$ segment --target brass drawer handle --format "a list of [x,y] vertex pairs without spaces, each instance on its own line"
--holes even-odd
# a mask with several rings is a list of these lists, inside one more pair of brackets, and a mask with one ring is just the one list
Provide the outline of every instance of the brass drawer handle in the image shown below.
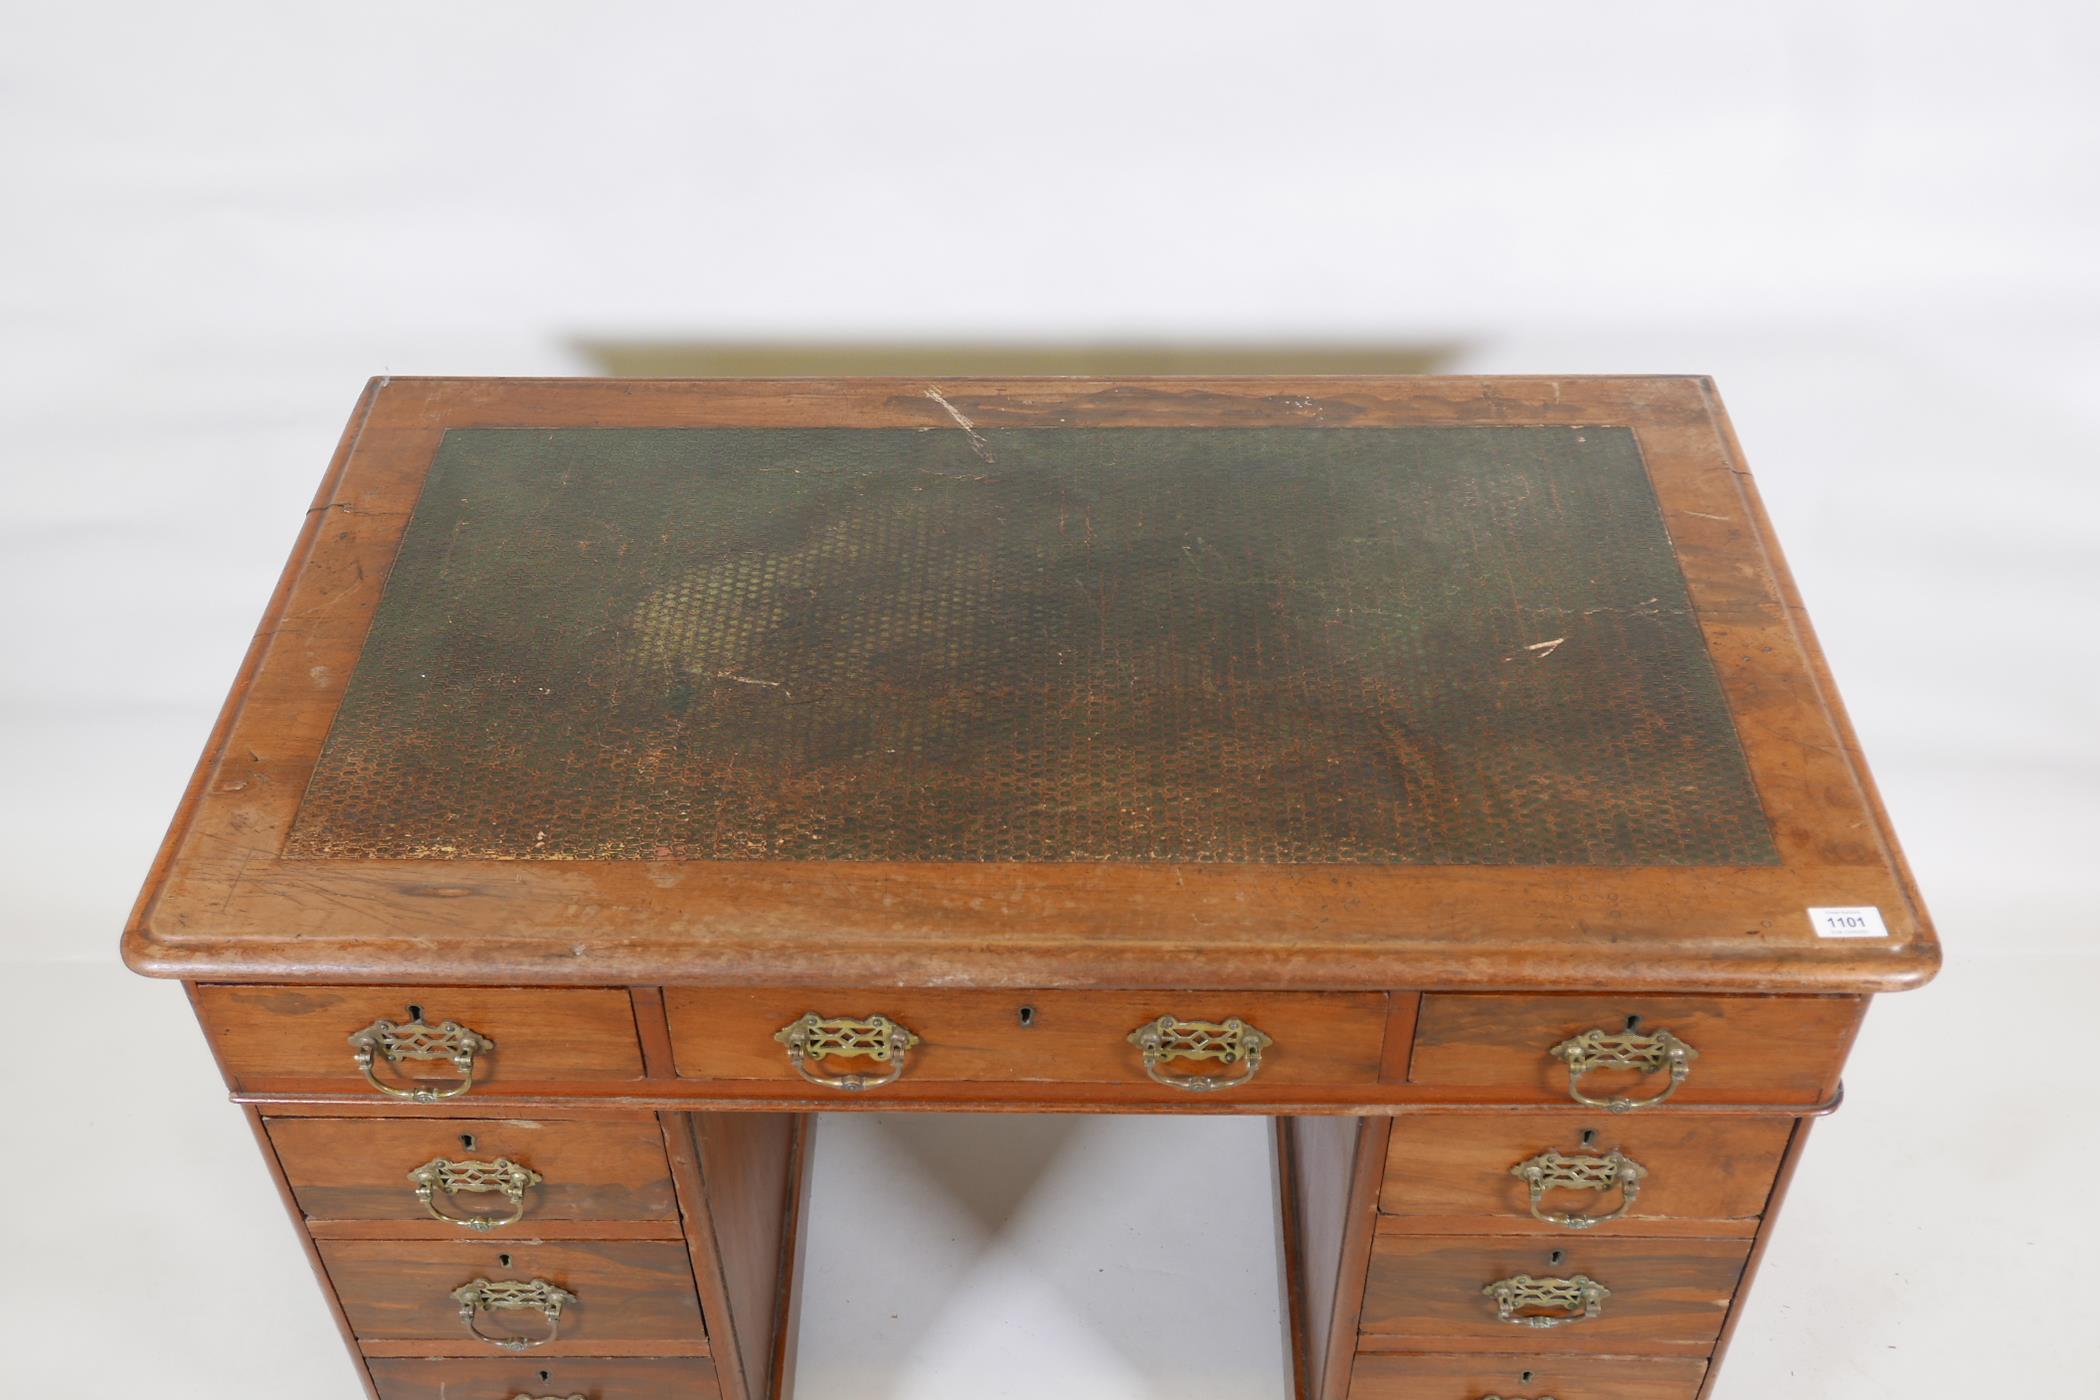
[[[1604,1303],[1611,1296],[1609,1288],[1581,1274],[1568,1278],[1534,1278],[1525,1273],[1484,1285],[1481,1292],[1495,1300],[1498,1319],[1512,1325],[1541,1329],[1558,1327],[1598,1317]],[[1521,1315],[1519,1310],[1528,1308],[1552,1308],[1565,1310],[1556,1315]]]
[[[473,1089],[477,1056],[494,1051],[494,1041],[449,1019],[433,1027],[419,1017],[403,1026],[382,1018],[348,1037],[359,1069],[372,1087],[392,1097],[427,1103],[461,1096]],[[404,1088],[384,1083],[374,1073],[377,1058],[388,1062],[449,1060],[462,1076],[460,1082],[442,1090],[421,1086]]]
[[[1167,1014],[1134,1030],[1126,1039],[1141,1049],[1146,1074],[1159,1084],[1194,1092],[1211,1092],[1251,1082],[1260,1069],[1264,1050],[1274,1043],[1271,1037],[1236,1017],[1220,1023],[1184,1020]],[[1215,1060],[1226,1066],[1243,1065],[1242,1071],[1235,1075],[1175,1075],[1161,1072],[1161,1062],[1176,1059]]]
[[[492,1162],[436,1158],[407,1174],[415,1186],[415,1195],[433,1218],[474,1231],[486,1232],[516,1224],[525,1215],[524,1192],[544,1180],[537,1172],[501,1157]],[[511,1209],[503,1216],[453,1215],[440,1210],[434,1201],[439,1191],[449,1198],[461,1192],[476,1193],[499,1192],[511,1202]]]
[[[477,1279],[454,1290],[452,1296],[459,1304],[460,1316],[467,1331],[476,1338],[504,1350],[521,1351],[542,1346],[557,1340],[564,1306],[577,1301],[576,1296],[557,1286],[540,1279],[525,1281],[491,1281],[484,1278]],[[546,1317],[549,1325],[546,1335],[538,1338],[503,1338],[488,1336],[479,1329],[479,1317],[484,1311],[539,1311]]]
[[[1664,1029],[1645,1034],[1631,1031],[1612,1033],[1594,1027],[1551,1048],[1549,1055],[1566,1062],[1570,1097],[1579,1104],[1616,1113],[1656,1106],[1668,1099],[1685,1080],[1699,1052]],[[1581,1081],[1591,1070],[1604,1069],[1636,1069],[1650,1074],[1667,1068],[1670,1082],[1660,1091],[1642,1100],[1619,1095],[1600,1099],[1583,1092]]]
[[[1637,1198],[1641,1180],[1648,1174],[1646,1169],[1616,1149],[1605,1155],[1543,1153],[1511,1168],[1511,1174],[1528,1183],[1531,1215],[1541,1221],[1574,1230],[1586,1229],[1628,1215]],[[1622,1193],[1619,1205],[1607,1214],[1575,1214],[1541,1209],[1544,1194],[1551,1189],[1586,1190],[1606,1193],[1616,1187]]]
[[[785,1046],[789,1061],[800,1076],[814,1085],[855,1092],[895,1082],[905,1072],[908,1049],[920,1043],[920,1038],[904,1026],[880,1014],[861,1019],[824,1017],[811,1011],[775,1033],[774,1038]],[[888,1066],[886,1072],[872,1077],[855,1074],[829,1075],[812,1070],[809,1063],[835,1056],[867,1058]]]

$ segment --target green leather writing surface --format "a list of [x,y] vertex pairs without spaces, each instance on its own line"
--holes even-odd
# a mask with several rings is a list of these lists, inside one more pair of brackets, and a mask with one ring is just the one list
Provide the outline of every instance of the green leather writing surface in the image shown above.
[[1617,428],[1423,427],[932,431],[873,429],[454,430],[445,435],[288,842],[289,855],[332,858],[1021,860],[1606,865],[1774,864],[1777,855],[1633,436]]

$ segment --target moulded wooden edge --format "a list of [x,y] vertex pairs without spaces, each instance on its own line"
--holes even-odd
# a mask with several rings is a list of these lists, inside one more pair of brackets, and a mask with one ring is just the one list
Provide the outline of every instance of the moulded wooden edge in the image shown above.
[[[962,1092],[943,1095],[886,1096],[875,1090],[834,1100],[770,1095],[739,1098],[704,1093],[607,1096],[589,1102],[594,1111],[814,1113],[899,1111],[1001,1113],[1162,1113],[1372,1117],[1413,1113],[1534,1113],[1563,1107],[1550,1101],[1488,1102],[1472,1099],[1418,1097],[1405,1100],[1251,1098],[1221,1101],[1193,1094],[1177,1100],[1121,1097],[1098,1092],[1099,1086],[1066,1086],[1067,1092],[1027,1097],[992,1098],[965,1085]],[[259,1106],[274,1115],[308,1112],[352,1117],[364,1112],[401,1116],[401,1110],[368,1099],[314,1094],[235,1093],[229,1096],[234,1103]],[[1837,1108],[1842,1092],[1818,1104],[1671,1104],[1670,1114],[1781,1117],[1819,1116]],[[574,1097],[524,1096],[502,1099],[492,1096],[476,1101],[483,1117],[493,1113],[583,1116],[585,1101]]]
[[[1849,727],[1711,381],[1703,376],[1431,376],[1312,376],[947,378],[943,383],[987,393],[1105,393],[1123,386],[1254,401],[1249,389],[1268,388],[1264,403],[1295,389],[1363,400],[1405,390],[1448,406],[1470,391],[1471,421],[1503,421],[1499,412],[1548,402],[1554,421],[1612,421],[1610,405],[1639,405],[1675,432],[1710,431],[1733,476],[1821,707],[1841,741],[1840,760],[1858,787],[1907,916],[1905,937],[1887,946],[1788,944],[1778,950],[1734,949],[1721,939],[1689,949],[1660,940],[1556,946],[1425,936],[1417,929],[1403,947],[1382,947],[1375,936],[1293,947],[1284,961],[1246,943],[1218,947],[1205,960],[1220,989],[1235,985],[1372,990],[1398,982],[1476,991],[1530,983],[1515,970],[1536,966],[1553,969],[1538,985],[1609,989],[1896,991],[1929,981],[1941,963],[1939,947]],[[526,985],[562,984],[587,964],[590,982],[791,980],[772,941],[732,937],[623,940],[617,947],[583,949],[562,932],[478,938],[471,954],[407,933],[280,938],[263,931],[231,936],[157,923],[155,913],[214,771],[236,729],[250,687],[358,443],[385,390],[393,428],[436,432],[454,411],[472,422],[505,420],[504,407],[523,394],[541,396],[559,410],[614,390],[640,402],[703,384],[746,412],[762,399],[774,416],[863,394],[921,385],[917,376],[844,380],[661,381],[374,379],[364,391],[243,667],[132,914],[123,943],[125,962],[146,975],[238,981],[391,981],[407,966],[434,980],[500,979]],[[1074,937],[968,956],[947,941],[898,940],[861,954],[846,975],[928,985],[1142,986],[1187,981],[1186,947]],[[1563,386],[1579,387],[1584,395],[1562,402]]]

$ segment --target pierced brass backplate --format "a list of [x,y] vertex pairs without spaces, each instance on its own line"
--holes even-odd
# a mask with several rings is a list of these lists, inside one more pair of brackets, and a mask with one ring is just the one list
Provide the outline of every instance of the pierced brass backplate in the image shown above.
[[[1164,1085],[1193,1092],[1209,1092],[1250,1082],[1260,1070],[1264,1050],[1275,1043],[1272,1037],[1235,1017],[1219,1022],[1184,1020],[1167,1014],[1134,1030],[1126,1039],[1140,1048],[1147,1076]],[[1214,1060],[1228,1066],[1244,1066],[1237,1075],[1175,1075],[1162,1072],[1161,1063],[1175,1059]]]
[[[1483,1285],[1481,1292],[1494,1300],[1500,1321],[1529,1328],[1552,1328],[1596,1318],[1611,1295],[1608,1288],[1584,1275],[1562,1278],[1534,1278],[1526,1273]],[[1533,1308],[1565,1310],[1557,1315],[1530,1315],[1521,1311]]]
[[[1511,1168],[1511,1174],[1528,1183],[1531,1215],[1542,1221],[1571,1229],[1587,1229],[1628,1214],[1637,1199],[1640,1183],[1647,1175],[1647,1170],[1615,1148],[1607,1154],[1563,1154],[1549,1150]],[[1558,1189],[1606,1192],[1616,1187],[1623,1192],[1619,1206],[1606,1214],[1584,1215],[1544,1210],[1542,1204],[1546,1191]]]
[[[356,1063],[369,1084],[389,1096],[425,1103],[462,1096],[473,1089],[477,1056],[494,1051],[496,1042],[452,1020],[431,1026],[419,1018],[403,1025],[382,1018],[349,1036]],[[449,1060],[461,1075],[460,1083],[441,1089],[419,1086],[403,1088],[384,1083],[375,1075],[374,1064],[379,1059],[391,1062]]]
[[[823,1017],[813,1010],[775,1032],[774,1039],[785,1046],[791,1066],[807,1081],[825,1087],[857,1092],[893,1082],[903,1074],[909,1049],[920,1043],[918,1036],[899,1023],[879,1014],[864,1019]],[[870,1059],[889,1067],[884,1074],[872,1076],[854,1074],[828,1075],[811,1069],[809,1061],[821,1061],[832,1056]]]
[[[539,1173],[501,1157],[491,1162],[470,1159],[458,1161],[438,1157],[407,1174],[421,1203],[434,1218],[482,1233],[514,1224],[525,1215],[524,1192],[544,1180]],[[511,1202],[512,1210],[501,1216],[454,1216],[439,1210],[435,1198],[440,1191],[448,1197],[460,1193],[500,1193]]]
[[[564,1307],[577,1301],[576,1295],[544,1280],[517,1281],[477,1279],[452,1291],[452,1296],[459,1305],[460,1316],[467,1331],[478,1339],[505,1350],[520,1351],[548,1344],[557,1339]],[[537,1338],[489,1336],[480,1330],[479,1317],[484,1311],[539,1311],[548,1319],[549,1328],[545,1336]]]
[[[1699,1052],[1664,1029],[1649,1033],[1605,1031],[1595,1027],[1554,1046],[1546,1053],[1567,1063],[1570,1096],[1576,1103],[1613,1112],[1623,1112],[1657,1105],[1667,1100],[1686,1079]],[[1580,1082],[1587,1073],[1600,1069],[1630,1069],[1650,1073],[1668,1069],[1669,1084],[1648,1098],[1636,1099],[1621,1095],[1599,1098],[1585,1093]]]

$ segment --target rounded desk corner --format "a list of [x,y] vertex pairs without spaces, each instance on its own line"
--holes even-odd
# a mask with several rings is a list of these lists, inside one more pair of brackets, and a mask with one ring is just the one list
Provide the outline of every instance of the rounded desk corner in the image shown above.
[[181,970],[174,966],[170,951],[158,935],[145,923],[134,923],[126,928],[120,940],[120,956],[126,967],[138,975],[157,978],[178,978],[183,975]]
[[1921,924],[1917,937],[1900,948],[1890,950],[1896,965],[1883,984],[1883,990],[1893,992],[1911,991],[1924,987],[1935,979],[1942,969],[1944,960],[1942,946],[1930,928]]

